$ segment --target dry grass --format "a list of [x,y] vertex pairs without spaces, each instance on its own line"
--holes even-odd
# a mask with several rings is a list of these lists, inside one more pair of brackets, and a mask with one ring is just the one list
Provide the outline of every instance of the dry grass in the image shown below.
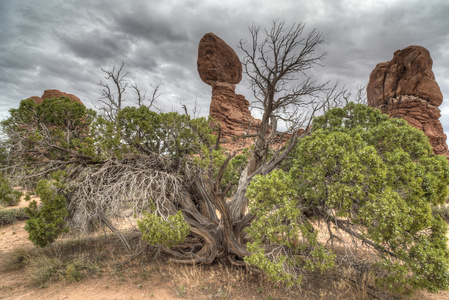
[[[174,298],[193,299],[389,299],[390,295],[376,289],[367,269],[348,265],[348,261],[342,262],[334,269],[324,274],[313,272],[306,273],[302,287],[287,289],[280,284],[271,282],[263,274],[252,268],[235,267],[226,263],[218,263],[211,265],[186,265],[170,263],[169,257],[159,255],[153,249],[149,249],[141,255],[127,263],[123,264],[130,256],[124,249],[120,240],[114,235],[108,235],[98,232],[97,235],[67,234],[55,243],[43,249],[22,247],[2,254],[0,260],[0,272],[23,271],[26,275],[23,281],[31,286],[48,287],[56,282],[76,283],[91,279],[110,278],[117,284],[131,284],[136,287],[147,287],[149,282],[154,286],[166,288]],[[131,245],[135,249],[139,240],[134,232],[128,232],[127,237]],[[324,235],[321,239],[328,239]],[[116,224],[120,227],[125,224]]]
[[122,265],[129,257],[117,237],[100,235],[95,237],[80,237],[75,240],[67,240],[59,241],[44,249],[24,248],[2,255],[0,272],[25,271],[26,284],[33,286],[48,287],[59,280],[70,284],[92,279],[109,278],[117,285],[132,285],[138,289],[143,288],[148,289],[148,286],[167,289],[172,298],[193,299],[380,299],[388,299],[389,295],[375,288],[372,277],[360,267],[352,267],[342,263],[333,270],[323,274],[312,272],[306,274],[301,288],[287,289],[280,284],[271,282],[262,274],[253,268],[237,267],[222,262],[211,265],[186,265],[170,263],[169,257],[159,255],[153,250],[149,249],[141,255],[127,263]]
[[20,248],[3,254],[0,266],[0,272],[5,272],[23,269],[26,271],[28,283],[35,286],[46,286],[49,282],[61,280],[75,281],[79,281],[83,278],[98,274],[108,261],[114,260],[114,255],[108,256],[111,246],[117,242],[114,237],[94,237],[81,240],[65,241],[59,241],[45,248]]
[[373,277],[367,272],[361,272],[350,266],[339,265],[336,269],[326,273],[312,272],[308,273],[301,288],[295,288],[287,289],[281,284],[270,282],[265,276],[254,269],[239,267],[218,263],[210,266],[198,265],[182,265],[169,263],[163,259],[155,264],[147,264],[143,270],[144,274],[150,273],[169,282],[175,296],[179,298],[194,299],[313,299],[388,299],[393,297],[375,288]]

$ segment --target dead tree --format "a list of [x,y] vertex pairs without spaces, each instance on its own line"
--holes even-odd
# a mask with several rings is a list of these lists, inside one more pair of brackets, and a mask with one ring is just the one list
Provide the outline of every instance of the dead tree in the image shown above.
[[[157,214],[165,218],[180,210],[192,230],[184,243],[170,248],[162,247],[162,250],[173,256],[176,261],[186,263],[211,263],[218,259],[228,260],[235,264],[244,264],[242,258],[249,255],[246,246],[248,238],[244,230],[255,217],[247,211],[248,200],[245,195],[248,186],[255,174],[267,174],[278,167],[287,157],[296,144],[300,127],[305,126],[306,131],[300,134],[306,134],[313,114],[332,98],[332,94],[327,94],[326,84],[317,83],[306,72],[324,59],[325,53],[315,54],[316,47],[323,42],[322,36],[314,30],[303,38],[304,25],[298,24],[286,29],[284,22],[274,22],[272,30],[261,33],[258,27],[250,27],[251,40],[249,49],[245,48],[246,44],[242,41],[239,46],[247,55],[244,60],[244,68],[250,79],[256,100],[263,112],[262,123],[256,138],[256,146],[237,184],[236,191],[230,200],[225,197],[231,186],[222,186],[223,176],[233,155],[229,156],[217,170],[212,169],[212,164],[201,167],[193,163],[191,159],[168,162],[163,153],[150,148],[144,143],[138,147],[138,157],[109,161],[99,170],[90,171],[77,191],[73,207],[78,207],[77,218],[95,218],[99,212],[107,211],[117,214],[123,211],[125,203],[135,208],[131,214],[145,211],[149,198],[156,203]],[[290,141],[273,150],[278,121],[285,121],[289,123]],[[159,131],[168,133],[164,138],[158,137],[158,149],[162,149],[159,144],[170,145],[176,130],[172,127]],[[216,145],[207,145],[207,140],[199,133],[200,142],[212,149]],[[146,137],[142,132],[138,139]],[[123,141],[134,140],[124,137]]]
[[[171,248],[161,247],[177,261],[185,263],[211,263],[218,259],[227,260],[235,264],[244,264],[243,257],[249,255],[246,246],[248,238],[244,230],[255,217],[247,211],[248,200],[245,195],[248,186],[255,175],[268,173],[277,168],[286,159],[300,137],[297,131],[302,127],[301,135],[307,134],[313,115],[330,100],[326,95],[326,84],[318,83],[306,72],[321,62],[326,54],[315,54],[317,48],[323,41],[321,34],[314,30],[303,37],[304,25],[300,24],[287,28],[283,22],[274,22],[271,30],[262,32],[255,25],[250,28],[251,38],[248,49],[243,41],[239,45],[246,55],[243,63],[245,72],[249,76],[256,100],[263,112],[262,122],[256,137],[256,144],[238,182],[235,194],[229,200],[225,197],[231,186],[223,187],[222,182],[224,174],[233,155],[229,155],[218,169],[213,169],[212,162],[205,167],[195,163],[191,155],[167,157],[171,147],[188,147],[195,144],[201,144],[212,150],[216,145],[210,144],[202,131],[197,132],[193,121],[190,128],[196,137],[196,141],[187,140],[179,144],[179,131],[185,127],[169,126],[146,132],[143,126],[127,136],[121,136],[115,140],[130,145],[134,150],[119,156],[105,155],[92,166],[83,165],[81,156],[78,168],[71,162],[69,179],[74,177],[70,208],[74,223],[84,225],[104,220],[106,215],[120,217],[126,208],[133,208],[129,215],[140,214],[148,209],[150,198],[156,208],[155,213],[164,219],[180,210],[190,227],[190,234],[184,242]],[[125,126],[117,121],[117,114],[123,110],[124,94],[129,84],[121,64],[119,69],[114,68],[110,71],[103,70],[108,80],[112,79],[115,91],[105,83],[101,83],[104,108],[109,120],[117,126]],[[290,140],[279,147],[273,148],[277,132],[277,124],[281,121],[289,123]],[[109,134],[127,135],[127,131],[118,128]],[[143,95],[138,93],[138,104],[142,103]],[[139,114],[146,109],[141,106]],[[140,143],[136,148],[136,140]],[[133,121],[133,126],[139,125]]]
[[[145,105],[150,108],[154,107],[158,110],[156,106],[156,101],[161,95],[160,89],[161,87],[161,83],[154,85],[150,85],[153,90],[150,98],[146,99],[146,91],[142,91],[137,85],[128,79],[129,73],[124,71],[124,63],[123,61],[118,70],[114,64],[111,70],[101,69],[105,76],[106,82],[101,81],[97,84],[101,87],[101,97],[98,101],[104,106],[99,109],[107,119],[115,121],[117,114],[121,111],[124,106],[126,90],[130,88],[134,91],[136,98],[136,104],[139,106]],[[109,85],[107,81],[112,81],[112,86]],[[148,99],[148,104],[145,103]]]
[[110,120],[115,120],[117,114],[121,111],[122,107],[122,103],[126,101],[124,97],[126,89],[129,85],[128,80],[125,78],[130,74],[127,72],[123,74],[124,62],[120,66],[117,71],[116,66],[113,66],[112,70],[101,69],[105,74],[105,80],[113,80],[113,88],[110,87],[108,83],[105,83],[101,81],[97,84],[101,87],[101,91],[102,97],[98,100],[105,106],[101,109],[105,116]]
[[[278,166],[287,156],[294,147],[299,137],[298,130],[303,126],[305,130],[302,135],[307,134],[307,130],[310,126],[314,113],[324,106],[328,99],[319,96],[325,94],[327,83],[318,83],[306,72],[313,67],[318,66],[324,60],[326,53],[316,53],[318,46],[324,42],[322,35],[314,29],[308,35],[304,35],[305,24],[294,24],[290,27],[286,27],[284,22],[273,21],[272,29],[261,32],[260,27],[254,25],[249,28],[251,38],[249,42],[240,41],[239,47],[246,55],[243,61],[244,70],[249,79],[255,99],[255,108],[263,112],[260,128],[256,135],[255,146],[248,165],[242,173],[239,184],[238,190],[231,203],[232,219],[237,221],[244,218],[251,220],[250,216],[245,216],[247,201],[245,196],[246,189],[253,176],[257,174],[267,174]],[[276,141],[277,126],[280,121],[286,122],[289,126],[290,139],[286,146],[279,148],[268,160],[268,155]]]
[[[326,83],[318,83],[306,74],[308,70],[317,65],[324,59],[325,53],[315,54],[317,46],[324,42],[321,34],[314,30],[303,38],[304,25],[298,24],[286,29],[284,22],[275,21],[271,30],[260,33],[259,27],[254,26],[250,27],[251,41],[248,50],[244,41],[239,46],[246,55],[243,62],[244,69],[249,78],[256,100],[263,112],[262,122],[257,135],[255,145],[248,164],[242,173],[238,183],[237,191],[229,202],[224,197],[227,190],[220,189],[220,184],[224,172],[232,156],[223,163],[216,177],[206,176],[198,176],[192,181],[190,194],[205,207],[201,214],[195,217],[195,222],[189,223],[204,242],[201,252],[202,256],[196,256],[186,261],[212,261],[217,257],[226,257],[235,264],[243,263],[240,259],[248,254],[246,247],[246,239],[243,229],[250,224],[254,216],[247,212],[248,199],[244,196],[248,186],[255,174],[266,174],[278,167],[294,147],[299,137],[297,133],[301,126],[308,128],[315,112],[323,107],[328,100],[326,94]],[[277,129],[277,123],[281,120],[289,122],[291,136],[288,143],[274,151],[272,147]],[[190,207],[186,215],[193,216]],[[220,218],[215,212],[219,212]]]
[[[256,141],[251,165],[247,173],[253,173],[262,165],[267,154],[268,146],[272,143],[277,127],[278,121],[293,122],[290,131],[294,131],[308,119],[303,115],[298,119],[298,115],[318,104],[316,97],[325,90],[326,83],[318,83],[306,72],[313,67],[319,65],[324,60],[326,53],[315,53],[318,46],[324,42],[322,35],[314,29],[303,37],[305,24],[295,24],[289,28],[285,26],[285,22],[274,21],[271,30],[265,30],[261,33],[260,28],[254,25],[249,28],[251,39],[249,43],[240,41],[239,47],[246,55],[243,61],[244,70],[249,78],[255,99],[255,108],[262,110],[262,123]],[[296,135],[292,135],[292,139],[296,139]]]

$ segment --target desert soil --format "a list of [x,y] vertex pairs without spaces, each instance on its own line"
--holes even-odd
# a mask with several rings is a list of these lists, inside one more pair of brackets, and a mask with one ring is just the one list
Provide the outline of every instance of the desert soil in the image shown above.
[[[282,295],[264,292],[262,284],[256,282],[253,288],[244,285],[239,292],[240,283],[242,274],[230,274],[226,280],[233,281],[231,290],[229,283],[223,282],[218,279],[213,280],[214,272],[193,272],[187,268],[180,267],[176,276],[153,276],[143,279],[135,276],[125,277],[106,272],[103,276],[88,277],[78,282],[69,282],[65,280],[55,281],[40,287],[29,284],[27,280],[28,275],[25,269],[10,271],[4,271],[0,273],[0,299],[77,299],[81,300],[94,299],[98,300],[105,299],[226,299],[298,299],[298,295],[289,297],[286,293]],[[15,223],[0,227],[0,263],[8,259],[9,255],[17,251],[30,249],[34,247],[28,239],[28,234],[24,228],[25,221],[19,221]],[[441,292],[437,294],[433,294],[419,291],[411,298],[424,300],[449,299],[449,292]],[[301,299],[331,299],[321,292],[307,292]],[[175,282],[181,282],[184,278],[188,285],[181,286]],[[23,200],[18,206],[22,207],[28,205]],[[199,278],[204,275],[210,278]]]

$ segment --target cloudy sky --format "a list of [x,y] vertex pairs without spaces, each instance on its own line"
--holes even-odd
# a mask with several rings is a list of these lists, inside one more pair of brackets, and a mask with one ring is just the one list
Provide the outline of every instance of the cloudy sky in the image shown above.
[[[433,71],[444,96],[441,119],[445,132],[449,133],[449,1],[380,0],[313,0],[234,0],[230,1],[200,0],[167,0],[163,1],[111,0],[0,0],[0,119],[7,118],[9,108],[18,107],[20,101],[34,95],[41,96],[45,89],[56,89],[77,95],[90,108],[101,97],[97,83],[103,78],[101,68],[109,69],[124,62],[130,79],[143,90],[151,91],[150,85],[161,83],[162,96],[157,101],[168,111],[174,110],[181,111],[181,102],[191,109],[195,100],[200,104],[202,116],[208,114],[211,94],[211,88],[200,80],[196,67],[198,42],[205,33],[213,32],[234,48],[242,60],[243,56],[237,49],[238,41],[250,38],[248,27],[253,23],[268,28],[274,19],[285,20],[289,25],[295,22],[306,22],[306,31],[315,28],[324,35],[325,42],[322,48],[328,53],[324,66],[313,71],[319,81],[338,80],[349,88],[367,84],[370,73],[377,63],[391,60],[395,51],[411,45],[421,45],[429,50],[434,62]],[[243,80],[237,88],[237,92],[246,96],[249,101],[253,99],[247,83]],[[133,102],[131,93],[129,103]]]

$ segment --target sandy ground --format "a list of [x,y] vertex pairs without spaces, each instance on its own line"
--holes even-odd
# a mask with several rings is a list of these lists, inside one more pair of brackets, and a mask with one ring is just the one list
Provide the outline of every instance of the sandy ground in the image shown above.
[[117,281],[111,278],[93,279],[89,279],[85,280],[80,283],[72,283],[60,282],[52,283],[48,288],[31,288],[21,283],[22,279],[19,274],[5,274],[0,281],[0,285],[3,286],[4,293],[0,298],[1,299],[72,299],[76,300],[101,299],[177,299],[171,292],[168,286],[161,285],[160,283],[156,286],[150,282],[140,285],[129,283],[117,283]]
[[[57,282],[52,282],[44,287],[32,286],[26,282],[27,274],[24,269],[13,271],[9,271],[0,273],[0,299],[77,299],[81,300],[94,299],[174,299],[180,298],[191,299],[267,299],[267,295],[262,296],[256,292],[252,293],[245,292],[240,297],[238,292],[234,292],[231,297],[223,297],[223,295],[215,293],[196,295],[189,292],[180,296],[170,279],[161,277],[151,277],[146,280],[135,280],[131,278],[124,279],[120,279],[110,274],[106,274],[100,278],[96,277],[83,279],[81,282],[75,283],[62,280]],[[20,221],[13,224],[0,227],[0,262],[10,254],[21,249],[31,249],[35,246],[27,239],[28,235],[24,228],[25,221]],[[431,300],[442,299],[449,299],[449,292],[441,292],[437,294],[432,294],[425,292],[417,292],[411,299],[427,299]],[[24,201],[18,205],[22,207],[28,204]],[[192,278],[200,283],[202,278]]]
[[[5,272],[0,275],[0,299],[77,299],[81,300],[96,299],[177,299],[176,294],[173,290],[173,285],[168,281],[162,279],[156,280],[139,281],[139,284],[131,280],[121,280],[116,277],[107,275],[102,278],[88,278],[78,283],[60,281],[58,282],[52,282],[45,288],[30,286],[24,279],[27,275],[24,270]],[[27,239],[28,234],[24,228],[25,221],[21,221],[14,224],[0,227],[0,260],[4,258],[9,253],[18,249],[30,249],[34,247],[31,242]]]
[[[174,299],[182,298],[187,299],[217,299],[224,298],[215,292],[213,293],[198,295],[194,295],[193,288],[187,287],[185,293],[179,293],[179,286],[173,283],[173,278],[164,278],[164,276],[153,276],[145,280],[133,278],[119,278],[115,275],[111,274],[105,274],[100,278],[96,277],[92,278],[86,278],[79,282],[70,282],[65,280],[61,280],[57,282],[51,282],[42,287],[31,286],[26,279],[28,275],[26,270],[22,269],[13,271],[7,271],[0,273],[0,299],[77,299],[81,300],[94,299]],[[26,221],[18,221],[14,224],[11,224],[0,227],[0,266],[3,261],[8,259],[10,254],[16,251],[29,250],[33,249],[33,245],[28,239],[28,233],[24,228]],[[241,297],[233,295],[232,299],[258,299],[258,296],[253,297],[246,295]],[[28,206],[29,202],[22,200],[17,206],[6,208],[9,209]],[[201,284],[201,278],[195,278],[189,281]]]
[[[142,284],[135,284],[128,282],[117,282],[117,279],[111,277],[87,279],[79,283],[58,282],[54,283],[48,288],[38,288],[30,286],[23,280],[28,274],[23,270],[0,273],[0,299],[77,299],[81,300],[94,299],[147,299],[151,298],[156,299],[178,299],[170,293],[170,288],[168,283],[166,284],[159,282],[155,285],[150,282]],[[24,227],[26,221],[20,221],[13,224],[0,227],[0,259],[4,258],[8,253],[22,249],[30,249],[34,247],[32,243],[28,240],[28,234]],[[9,209],[29,206],[29,202],[22,199],[17,206],[6,208]],[[38,197],[31,197],[31,200],[38,200]]]

